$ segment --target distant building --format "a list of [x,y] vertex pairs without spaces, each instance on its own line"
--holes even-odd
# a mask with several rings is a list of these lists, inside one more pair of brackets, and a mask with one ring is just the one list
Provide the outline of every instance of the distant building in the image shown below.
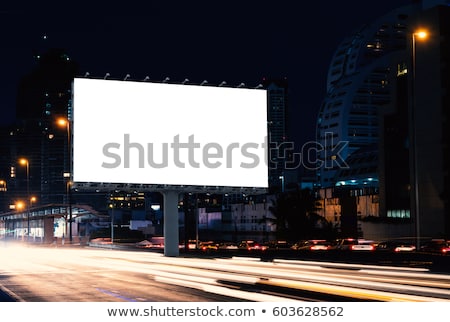
[[[264,199],[254,201],[250,199],[236,203],[225,205],[222,208],[206,207],[203,202],[207,199],[202,199],[202,203],[199,207],[194,209],[195,214],[188,214],[186,218],[186,213],[187,209],[180,211],[180,222],[185,225],[189,216],[198,216],[198,220],[194,223],[197,225],[196,231],[200,241],[206,241],[211,240],[220,241],[239,242],[243,240],[253,240],[259,242],[268,242],[276,239],[276,220],[270,209],[273,205],[273,202],[276,197],[273,195],[267,195]],[[187,239],[196,239],[196,234],[191,234]],[[181,231],[182,235],[185,232]]]
[[[63,50],[54,49],[36,57],[37,63],[35,69],[21,79],[19,83],[16,106],[16,123],[4,130],[8,136],[2,136],[1,148],[4,152],[0,166],[2,175],[8,186],[8,198],[3,198],[0,211],[7,211],[10,205],[20,200],[25,202],[29,196],[34,196],[37,203],[41,204],[58,203],[66,203],[68,196],[69,155],[70,151],[66,126],[61,128],[57,124],[57,118],[62,117],[66,120],[71,117],[71,84],[78,67]],[[18,161],[23,158],[28,161],[28,167]]]
[[292,177],[292,169],[288,172],[287,165],[292,154],[293,148],[292,144],[288,138],[287,120],[288,116],[288,99],[289,95],[288,86],[288,81],[285,77],[280,79],[274,78],[263,78],[263,85],[267,92],[267,107],[268,129],[269,155],[268,154],[269,164],[269,193],[284,191],[287,184],[287,179]]

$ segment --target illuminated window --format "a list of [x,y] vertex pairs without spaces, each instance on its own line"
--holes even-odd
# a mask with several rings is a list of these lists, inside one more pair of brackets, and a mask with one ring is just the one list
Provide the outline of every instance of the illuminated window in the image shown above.
[[392,210],[388,210],[387,213],[387,217],[394,218],[401,218],[405,219],[410,218],[410,210],[406,209],[396,209]]

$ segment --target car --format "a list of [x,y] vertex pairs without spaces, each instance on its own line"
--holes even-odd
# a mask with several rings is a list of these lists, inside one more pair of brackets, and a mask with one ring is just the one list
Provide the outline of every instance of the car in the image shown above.
[[416,250],[416,246],[412,243],[407,241],[387,240],[389,241],[383,241],[377,244],[376,246],[376,250],[379,251],[401,252],[411,252]]
[[375,250],[374,241],[370,240],[361,239],[355,238],[345,238],[343,239],[339,239],[333,247],[333,248],[337,250],[348,251],[373,251]]
[[185,242],[181,242],[179,245],[179,248],[182,249],[192,250],[196,250],[200,248],[201,241],[192,240],[188,240],[187,243],[187,245]]
[[142,240],[144,241],[137,242],[136,245],[137,248],[153,248],[153,243],[147,240]]
[[437,253],[445,255],[450,255],[450,242],[443,239],[431,239],[433,240],[427,242],[422,246],[420,248],[421,251],[426,252]]
[[229,242],[222,242],[224,243],[219,243],[218,248],[221,250],[237,250],[238,248],[238,247],[235,243]]
[[197,246],[201,244],[201,242],[196,240],[188,240],[188,249],[192,250],[197,249]]
[[276,250],[285,249],[290,249],[292,244],[285,240],[274,240],[276,241],[271,241],[266,244],[265,244],[268,248],[273,249],[278,249]]
[[318,251],[323,251],[330,250],[331,248],[331,244],[329,241],[325,240],[306,240],[294,244],[291,248],[295,250],[299,250]]
[[216,251],[218,250],[218,244],[212,241],[207,241],[205,242],[201,242],[199,246],[199,248],[200,250],[205,252]]
[[244,241],[241,241],[238,246],[239,250],[240,249],[251,251],[265,251],[268,247],[257,242],[252,240],[248,240]]

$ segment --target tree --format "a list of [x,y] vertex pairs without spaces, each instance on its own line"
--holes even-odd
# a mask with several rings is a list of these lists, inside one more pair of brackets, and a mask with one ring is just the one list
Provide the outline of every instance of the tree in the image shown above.
[[296,241],[304,239],[330,239],[334,238],[334,234],[332,226],[328,221],[316,213],[320,208],[319,204],[316,199],[313,192],[309,189],[295,189],[295,190],[279,193],[273,201],[273,205],[269,209],[275,217],[274,222],[277,227],[277,239],[282,240]]

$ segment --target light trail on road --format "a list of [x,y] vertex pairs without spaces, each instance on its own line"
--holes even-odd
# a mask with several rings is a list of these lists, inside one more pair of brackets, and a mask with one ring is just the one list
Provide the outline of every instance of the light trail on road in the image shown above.
[[87,301],[91,302],[100,301],[140,301],[242,301],[265,302],[300,301],[364,301],[425,302],[450,301],[450,275],[432,273],[422,268],[404,268],[383,266],[288,260],[275,259],[269,262],[253,258],[238,257],[228,258],[167,257],[153,252],[87,248],[34,246],[27,247],[11,245],[0,246],[0,290],[12,297],[17,301]]

